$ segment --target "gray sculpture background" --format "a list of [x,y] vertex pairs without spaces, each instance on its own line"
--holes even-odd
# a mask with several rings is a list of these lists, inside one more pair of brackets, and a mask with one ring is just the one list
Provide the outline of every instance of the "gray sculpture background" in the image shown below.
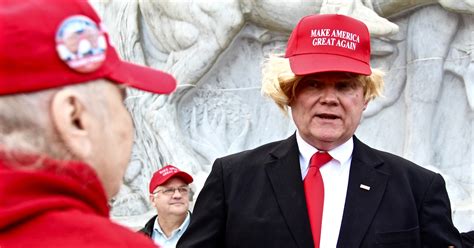
[[[154,171],[166,164],[173,164],[192,173],[196,180],[194,186],[197,193],[208,174],[213,160],[217,157],[255,147],[267,142],[284,138],[295,131],[290,119],[280,112],[272,102],[260,95],[260,73],[262,61],[271,53],[283,53],[289,33],[301,16],[318,12],[348,14],[365,21],[374,37],[372,41],[373,65],[387,71],[385,96],[371,103],[357,132],[357,136],[372,146],[398,154],[441,173],[446,179],[454,213],[454,221],[460,230],[474,229],[474,32],[474,1],[399,1],[379,0],[369,1],[325,0],[321,1],[231,0],[213,2],[199,1],[128,1],[112,0],[93,2],[105,22],[120,53],[125,59],[171,72],[179,79],[178,90],[171,96],[158,96],[132,90],[126,100],[135,120],[136,136],[132,159],[122,190],[113,202],[112,217],[131,227],[140,227],[151,213],[147,195],[148,181]],[[374,11],[388,18],[390,22],[378,16]]]

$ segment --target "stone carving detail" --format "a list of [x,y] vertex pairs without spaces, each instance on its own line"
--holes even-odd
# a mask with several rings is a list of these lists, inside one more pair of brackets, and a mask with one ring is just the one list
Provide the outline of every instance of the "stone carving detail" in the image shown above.
[[271,101],[260,95],[260,65],[270,53],[283,52],[290,32],[301,16],[313,13],[339,13],[353,16],[367,23],[372,34],[373,65],[387,71],[385,96],[370,103],[356,135],[371,145],[403,156],[442,174],[446,180],[454,211],[454,219],[460,230],[474,229],[474,144],[474,0],[420,0],[416,1],[384,0],[317,0],[313,1],[229,0],[212,3],[205,1],[137,1],[103,0],[92,2],[102,16],[123,59],[172,72],[179,81],[178,90],[171,96],[159,96],[131,90],[125,102],[133,114],[136,130],[135,146],[123,188],[113,203],[112,216],[130,226],[142,225],[150,208],[147,198],[148,181],[154,171],[166,164],[173,164],[192,173],[196,177],[195,191],[199,191],[216,157],[255,147],[261,144],[286,137],[295,131],[293,123],[276,108]]

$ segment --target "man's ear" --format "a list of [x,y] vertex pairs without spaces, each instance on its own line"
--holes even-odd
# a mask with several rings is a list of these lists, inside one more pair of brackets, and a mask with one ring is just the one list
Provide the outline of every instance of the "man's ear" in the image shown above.
[[369,100],[364,100],[364,105],[363,110],[365,111],[367,107],[369,102],[371,101]]
[[60,138],[64,143],[69,152],[71,152],[76,159],[85,160],[89,157],[92,151],[92,142],[89,127],[91,119],[90,114],[87,110],[82,99],[81,99],[79,94],[73,90],[69,89],[62,89],[54,94],[51,104],[51,118],[54,126]]

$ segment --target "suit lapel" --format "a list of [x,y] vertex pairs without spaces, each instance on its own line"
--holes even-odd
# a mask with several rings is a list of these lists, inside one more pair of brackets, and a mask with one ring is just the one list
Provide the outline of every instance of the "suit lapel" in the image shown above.
[[274,193],[283,216],[294,239],[299,247],[314,247],[307,211],[303,185],[299,163],[299,153],[295,134],[283,142],[270,153],[270,156],[265,165],[266,172],[273,188]]
[[[354,148],[351,165],[346,199],[341,227],[337,247],[359,247],[364,237],[366,232],[372,221],[383,196],[389,176],[388,168],[383,165],[383,160],[376,155],[371,148],[367,146],[354,137]],[[369,189],[365,186],[371,187]]]

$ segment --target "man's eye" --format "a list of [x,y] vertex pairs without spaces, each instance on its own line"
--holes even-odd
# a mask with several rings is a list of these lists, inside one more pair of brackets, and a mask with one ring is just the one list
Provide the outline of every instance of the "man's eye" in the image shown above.
[[186,188],[182,187],[184,188],[178,188],[179,192],[182,193],[188,193],[188,190],[190,189]]
[[338,82],[336,86],[338,90],[350,90],[354,88],[355,86],[355,84],[348,82],[340,82],[339,84]]
[[321,85],[320,81],[312,79],[313,80],[308,80],[307,79],[306,84],[310,87],[318,88],[322,86]]

